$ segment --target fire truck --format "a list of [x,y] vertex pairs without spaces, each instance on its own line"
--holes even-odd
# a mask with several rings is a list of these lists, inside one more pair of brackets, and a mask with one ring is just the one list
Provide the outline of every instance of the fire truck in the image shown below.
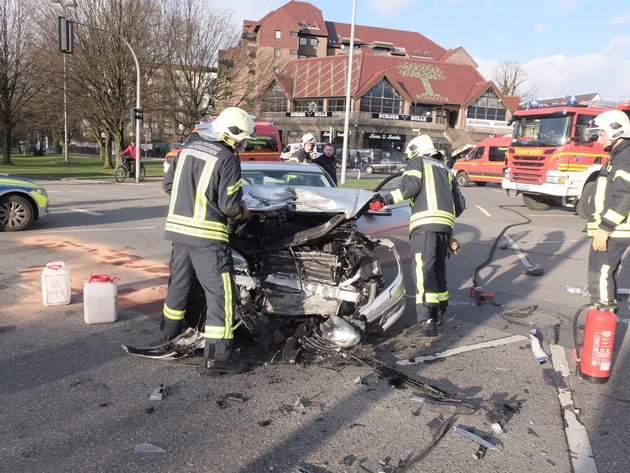
[[514,129],[511,143],[508,148],[505,175],[502,181],[502,188],[507,190],[509,196],[521,194],[526,207],[531,210],[546,210],[552,206],[574,207],[578,215],[585,219],[589,217],[589,203],[595,191],[595,181],[602,166],[608,159],[608,155],[594,137],[588,134],[588,129],[593,127],[594,118],[604,111],[615,108],[630,114],[630,102],[626,101],[618,103],[599,101],[595,101],[585,105],[578,105],[572,96],[565,106],[538,107],[534,100],[528,109],[515,112],[512,121]]

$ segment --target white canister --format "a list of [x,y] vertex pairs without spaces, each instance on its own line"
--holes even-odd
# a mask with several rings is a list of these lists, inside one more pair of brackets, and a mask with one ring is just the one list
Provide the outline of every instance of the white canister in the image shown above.
[[117,311],[117,285],[114,283],[120,279],[118,276],[112,279],[107,275],[94,275],[90,274],[88,281],[84,286],[84,315],[85,323],[90,324],[115,322],[118,318]]
[[63,262],[59,261],[49,262],[44,269],[41,276],[42,288],[42,298],[44,306],[57,305],[65,305],[69,304],[71,300],[70,271]]

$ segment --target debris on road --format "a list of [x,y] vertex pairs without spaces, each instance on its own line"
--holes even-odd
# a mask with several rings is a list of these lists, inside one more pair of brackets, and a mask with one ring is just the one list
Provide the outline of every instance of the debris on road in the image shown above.
[[548,360],[548,356],[544,350],[542,349],[541,344],[539,339],[540,333],[536,328],[530,331],[531,348],[533,353],[536,360],[539,364],[545,364]]
[[444,437],[454,423],[456,419],[455,417],[451,417],[448,421],[439,419],[437,419],[442,421],[433,437],[433,442],[423,451],[415,457],[410,460],[404,467],[399,470],[399,473],[409,472],[412,466],[426,457]]
[[436,411],[444,411],[462,415],[469,415],[474,414],[476,410],[473,405],[461,403],[462,402],[455,403],[451,401],[437,401],[428,399],[416,394],[412,394],[410,397],[411,400],[422,402],[429,410]]
[[141,444],[135,445],[134,449],[134,453],[165,453],[166,451],[165,449],[161,448],[149,443],[143,443]]
[[152,400],[163,400],[166,396],[166,390],[163,385],[164,384],[159,384],[161,385],[153,389],[152,393],[149,395],[149,399]]
[[480,445],[484,446],[488,449],[495,450],[499,450],[497,446],[493,444],[481,437],[459,426],[455,426],[453,430],[458,433],[472,440]]

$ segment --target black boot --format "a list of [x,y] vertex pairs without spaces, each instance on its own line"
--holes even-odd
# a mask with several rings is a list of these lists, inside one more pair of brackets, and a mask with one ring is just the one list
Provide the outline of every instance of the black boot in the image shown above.
[[237,374],[245,372],[249,368],[249,364],[242,360],[228,360],[223,361],[213,360],[205,360],[205,366],[208,373],[225,374]]

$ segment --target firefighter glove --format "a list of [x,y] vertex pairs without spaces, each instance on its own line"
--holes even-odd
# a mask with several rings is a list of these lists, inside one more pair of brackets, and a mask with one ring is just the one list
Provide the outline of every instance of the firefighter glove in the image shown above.
[[379,194],[375,194],[373,198],[370,201],[370,202],[369,206],[371,211],[378,211],[382,209],[385,205],[384,201],[381,195]]
[[607,251],[607,241],[610,235],[610,233],[600,228],[596,232],[594,236],[592,246],[595,251]]
[[451,237],[448,242],[447,255],[448,256],[453,255],[457,255],[461,249],[461,247],[460,242],[456,239]]

